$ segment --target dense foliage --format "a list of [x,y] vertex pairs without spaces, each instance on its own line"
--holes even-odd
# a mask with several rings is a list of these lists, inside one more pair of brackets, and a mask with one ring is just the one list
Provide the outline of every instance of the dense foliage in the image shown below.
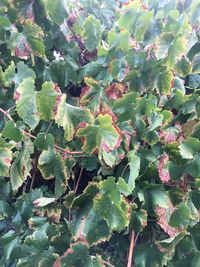
[[135,267],[200,267],[200,261],[200,106],[200,0],[136,0],[132,1],[100,0],[0,0],[0,267],[7,267],[91,267],[113,266],[124,267],[131,258],[130,252],[134,249],[132,262]]

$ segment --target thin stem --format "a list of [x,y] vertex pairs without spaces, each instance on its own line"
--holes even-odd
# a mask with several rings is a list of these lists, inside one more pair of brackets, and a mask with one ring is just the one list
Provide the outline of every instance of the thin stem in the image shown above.
[[122,178],[126,170],[129,165],[129,163],[127,163],[122,172],[121,176]]
[[1,108],[0,107],[0,112],[2,112],[9,120],[13,121],[13,120],[9,113]]
[[51,121],[45,133],[45,139],[51,127],[53,122]]
[[129,253],[128,258],[127,267],[132,267],[132,263],[133,253],[135,241],[135,233],[133,230],[131,233],[131,238],[130,242]]
[[37,168],[37,157],[34,161],[33,168],[33,174],[30,186],[30,189],[33,189],[34,184],[36,176]]
[[82,165],[79,175],[77,183],[74,191],[75,191],[75,194],[77,192],[80,181],[80,179],[81,179],[84,167],[84,165]]
[[[57,145],[55,145],[55,149],[56,149],[66,154],[71,155],[76,155],[83,154],[83,152],[81,151],[70,151],[60,147]],[[9,120],[13,121],[13,120],[9,113],[1,108],[0,107],[0,112],[2,112]],[[22,130],[23,134],[31,138],[36,139],[36,137],[30,133],[24,130],[23,131]]]
[[112,267],[116,267],[115,266],[104,260],[101,261],[108,266]]

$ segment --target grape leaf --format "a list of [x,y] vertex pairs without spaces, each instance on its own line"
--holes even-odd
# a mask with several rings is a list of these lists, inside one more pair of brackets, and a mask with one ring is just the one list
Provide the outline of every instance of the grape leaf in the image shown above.
[[193,159],[195,154],[196,153],[200,152],[200,141],[197,139],[193,137],[188,137],[187,139],[182,142],[181,141],[180,148],[180,152],[183,158],[189,159]]
[[99,82],[94,80],[94,79],[86,77],[84,80],[87,85],[87,86],[82,88],[80,99],[80,103],[86,107],[91,109],[92,111],[96,112],[100,112],[100,108],[103,100],[105,97],[103,93],[104,93],[104,88],[101,86],[100,86]]
[[23,81],[17,88],[14,95],[14,99],[16,100],[16,109],[18,114],[28,126],[32,129],[33,129],[37,126],[39,122],[39,118],[37,113],[36,98],[36,94],[34,84],[34,80],[31,78],[27,78],[23,80]]
[[171,85],[173,78],[173,74],[171,70],[167,70],[167,69],[164,71],[160,71],[160,72],[157,76],[156,83],[156,87],[161,94],[168,94],[170,93]]
[[10,139],[16,141],[14,142],[18,142],[22,140],[23,138],[23,136],[19,129],[15,126],[13,121],[8,121],[5,126],[2,132],[2,136]]
[[100,185],[100,192],[94,200],[94,210],[100,218],[103,218],[111,229],[119,232],[121,231],[127,226],[128,222],[128,215],[127,211],[128,207],[127,203],[125,202],[120,194],[120,192],[115,181],[114,177],[110,177],[106,180],[101,182]]
[[134,151],[130,151],[128,154],[129,164],[130,168],[130,172],[128,182],[129,187],[131,191],[133,191],[135,187],[135,179],[138,177],[140,168],[140,157],[136,155]]
[[38,109],[40,119],[42,119],[46,121],[49,121],[54,118],[54,109],[56,102],[57,92],[55,91],[55,87],[53,83],[51,82],[45,82],[42,86],[42,90],[38,92],[37,93],[36,97],[36,101]]
[[24,142],[24,143],[20,150],[15,152],[14,155],[14,160],[11,167],[10,172],[10,177],[13,191],[17,191],[30,174],[30,171],[32,167],[31,162],[30,156],[33,152],[33,146],[31,141],[26,141],[28,142]]
[[12,159],[12,151],[13,145],[6,143],[0,136],[0,176],[7,176],[9,175],[9,171]]
[[56,197],[60,197],[65,191],[68,183],[68,177],[67,168],[62,158],[59,154],[56,154],[50,147],[48,150],[44,150],[41,154],[38,161],[38,167],[42,174],[45,180],[46,179],[51,179],[55,177],[55,193]]
[[58,104],[57,110],[55,118],[56,123],[60,126],[62,126],[65,132],[65,137],[68,141],[72,140],[73,137],[77,128],[78,128],[80,123],[90,123],[93,121],[93,117],[90,111],[86,109],[78,107],[76,107],[66,103],[66,95],[62,95],[60,102]]
[[88,51],[92,51],[96,48],[97,48],[101,40],[101,32],[100,21],[93,16],[91,14],[85,21],[85,22],[83,26],[83,36],[85,40],[85,45]]
[[61,25],[64,21],[64,19],[67,19],[67,13],[64,2],[61,0],[56,0],[52,2],[51,0],[42,0],[45,6],[45,8],[50,17],[57,25]]
[[94,124],[87,125],[85,128],[82,128],[78,130],[76,135],[79,137],[84,137],[85,139],[84,144],[82,148],[85,153],[94,153],[97,149],[99,154],[99,158],[102,162],[103,159],[107,165],[112,166],[112,164],[110,161],[106,160],[103,154],[118,148],[121,142],[121,131],[115,126],[112,118],[111,115],[107,114],[99,114],[94,123]]

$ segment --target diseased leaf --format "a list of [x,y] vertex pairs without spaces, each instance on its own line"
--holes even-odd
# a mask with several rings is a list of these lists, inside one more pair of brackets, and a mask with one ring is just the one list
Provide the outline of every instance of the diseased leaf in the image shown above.
[[11,164],[12,158],[12,154],[13,154],[11,149],[13,148],[13,145],[6,143],[0,136],[0,176],[9,176],[9,171]]
[[78,130],[76,135],[79,137],[84,137],[84,144],[82,148],[85,153],[94,153],[97,149],[99,157],[101,161],[105,160],[105,163],[110,166],[114,165],[110,161],[105,159],[104,153],[107,153],[114,150],[118,148],[121,142],[121,134],[120,130],[116,127],[110,114],[99,114],[94,123],[87,126]]
[[167,164],[169,160],[169,156],[166,154],[165,154],[161,155],[161,156],[158,163],[158,170],[159,176],[162,182],[167,184],[168,183],[170,179],[170,175],[169,170],[165,167],[167,167]]
[[99,82],[91,78],[85,77],[85,79],[84,80],[87,85],[87,86],[82,88],[81,93],[80,99],[80,103],[84,106],[91,109],[92,111],[96,113],[100,112],[100,108],[102,105],[103,100],[104,96],[104,88],[101,86],[100,86]]

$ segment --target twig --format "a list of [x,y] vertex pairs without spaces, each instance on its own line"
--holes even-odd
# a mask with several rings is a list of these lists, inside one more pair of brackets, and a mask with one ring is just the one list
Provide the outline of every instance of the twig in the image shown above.
[[1,108],[0,107],[0,112],[2,112],[9,120],[13,121],[13,120],[9,113]]
[[104,260],[102,260],[103,263],[111,267],[115,267],[115,266]]
[[127,163],[122,172],[121,176],[122,178],[126,170],[129,165],[129,163]]
[[34,161],[33,168],[33,175],[31,180],[30,189],[33,189],[34,184],[37,170],[37,165],[38,161],[37,163],[37,157]]
[[77,192],[80,181],[84,167],[84,165],[82,165],[79,175],[78,179],[74,192],[76,193]]
[[131,238],[130,242],[129,253],[128,258],[127,267],[132,267],[132,263],[133,253],[135,241],[134,238],[135,240],[135,233],[133,230],[131,233]]
[[[66,154],[71,155],[79,155],[84,153],[81,151],[70,151],[60,147],[57,145],[55,145],[55,149],[56,149]],[[13,120],[9,113],[1,108],[0,107],[0,112],[2,112],[9,120],[13,121]],[[35,136],[28,132],[24,130],[22,130],[23,134],[31,138],[36,139],[36,136]]]
[[51,121],[45,133],[45,139],[52,125],[52,121]]

